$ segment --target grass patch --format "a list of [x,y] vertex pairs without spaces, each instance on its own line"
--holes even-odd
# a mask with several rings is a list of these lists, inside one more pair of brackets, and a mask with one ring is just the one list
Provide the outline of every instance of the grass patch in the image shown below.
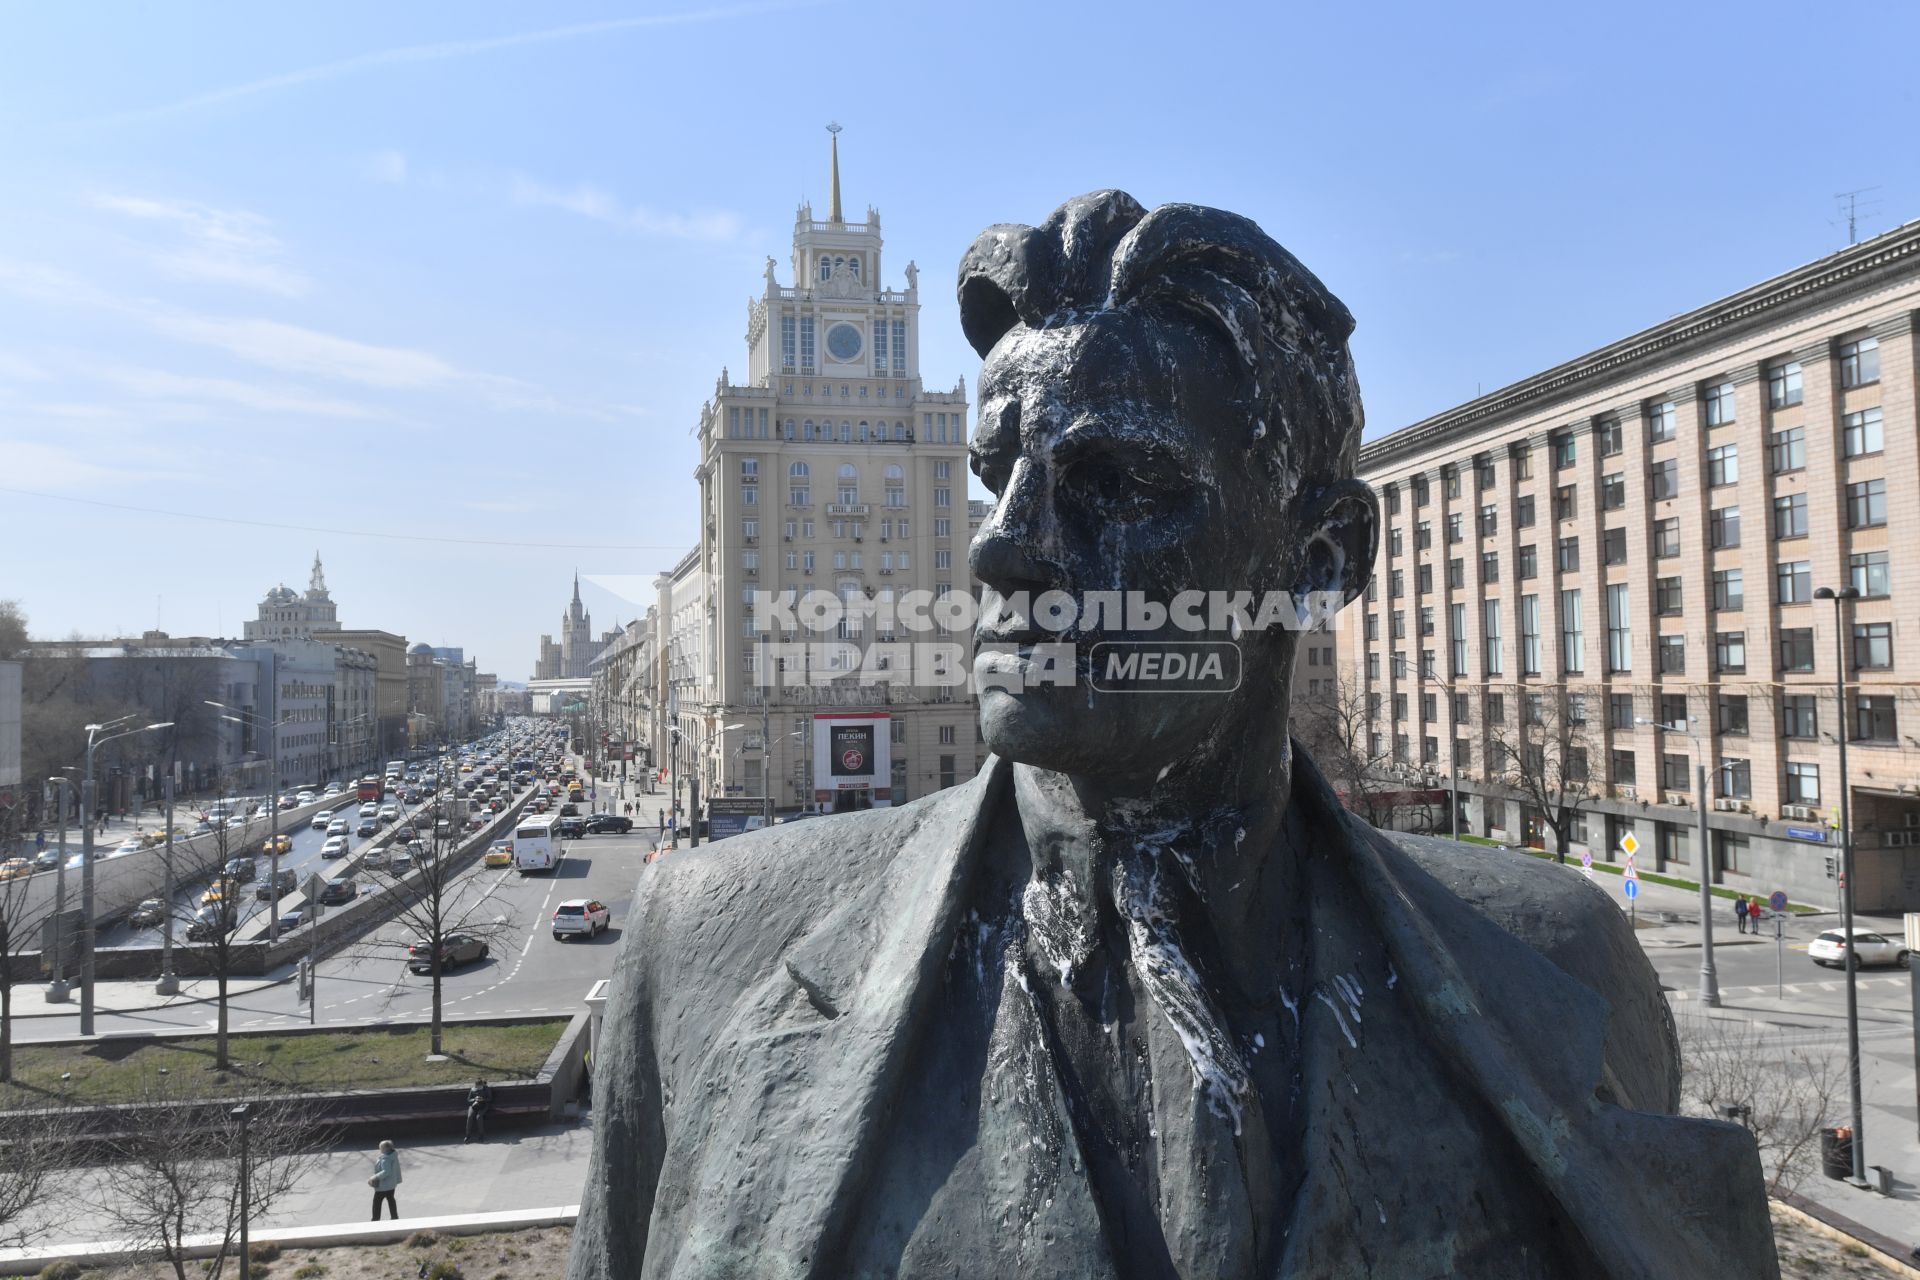
[[[1557,854],[1527,846],[1521,846],[1476,836],[1464,834],[1456,838],[1462,842],[1485,846],[1511,849],[1542,860],[1552,861],[1557,859]],[[1638,874],[1641,880],[1698,893],[1697,882],[1663,874],[1641,870]],[[1715,886],[1709,889],[1710,895],[1730,902],[1737,897],[1749,899],[1758,896],[1757,891],[1742,891]],[[1614,875],[1623,875],[1624,865],[1596,860],[1592,870]],[[1787,912],[1795,915],[1819,914],[1822,908],[1789,901]],[[1567,859],[1567,865],[1578,865],[1578,856],[1570,854]],[[1448,838],[1443,834],[1435,833],[1440,838]]]
[[512,1025],[450,1023],[443,1029],[444,1062],[426,1061],[432,1042],[429,1026],[343,1028],[337,1031],[296,1035],[275,1032],[230,1035],[231,1072],[213,1071],[215,1040],[210,1036],[160,1040],[111,1040],[92,1045],[15,1045],[15,1082],[0,1086],[0,1110],[61,1097],[63,1072],[72,1072],[64,1090],[69,1101],[86,1104],[133,1101],[144,1075],[165,1070],[172,1077],[197,1084],[202,1095],[211,1098],[263,1089],[302,1092],[463,1084],[481,1075],[493,1080],[532,1079],[554,1048],[568,1023],[556,1019]]

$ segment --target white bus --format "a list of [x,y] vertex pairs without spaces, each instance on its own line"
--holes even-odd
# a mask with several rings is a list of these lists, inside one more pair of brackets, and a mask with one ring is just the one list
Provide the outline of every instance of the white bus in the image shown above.
[[406,762],[402,760],[387,761],[385,768],[385,775],[389,777],[401,777],[405,771]]
[[513,843],[514,866],[524,875],[537,871],[551,872],[556,866],[562,851],[562,844],[555,831],[555,817],[543,815],[523,818],[516,827]]

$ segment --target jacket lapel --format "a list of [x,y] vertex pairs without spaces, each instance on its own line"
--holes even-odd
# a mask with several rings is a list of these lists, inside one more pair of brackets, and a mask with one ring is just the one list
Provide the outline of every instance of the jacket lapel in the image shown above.
[[[975,779],[932,800],[882,873],[817,924],[738,1004],[692,1089],[729,1098],[725,1105],[690,1106],[707,1124],[675,1128],[664,1166],[687,1188],[680,1248],[671,1263],[649,1275],[682,1278],[747,1274],[806,1278],[830,1276],[868,1175],[875,1145],[924,1022],[931,991],[937,989],[988,814],[1004,793],[1007,767],[992,757]],[[733,1181],[743,1166],[753,1170],[746,1186]],[[750,1162],[735,1158],[751,1148]]]

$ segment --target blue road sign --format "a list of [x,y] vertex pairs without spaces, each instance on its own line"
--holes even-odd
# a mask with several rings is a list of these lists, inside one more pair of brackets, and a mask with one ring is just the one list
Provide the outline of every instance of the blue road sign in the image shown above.
[[1623,891],[1626,897],[1630,900],[1636,899],[1639,891],[1637,879],[1628,879],[1623,881]]
[[1775,891],[1770,895],[1769,904],[1774,912],[1784,912],[1788,905],[1788,896],[1782,891]]

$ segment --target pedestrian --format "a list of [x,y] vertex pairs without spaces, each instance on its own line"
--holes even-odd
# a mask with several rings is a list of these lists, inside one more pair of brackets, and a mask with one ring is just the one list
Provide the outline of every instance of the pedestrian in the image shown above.
[[1749,900],[1749,916],[1752,932],[1757,935],[1760,933],[1760,924],[1763,917],[1762,904],[1756,896]]
[[368,1185],[373,1189],[372,1220],[379,1221],[382,1202],[384,1201],[392,1219],[397,1220],[398,1216],[395,1192],[402,1178],[398,1156],[391,1140],[383,1140],[379,1145],[379,1154],[376,1159],[373,1173],[368,1179]]
[[1744,935],[1747,931],[1748,915],[1747,900],[1743,897],[1737,896],[1734,905],[1738,932]]
[[471,1142],[477,1137],[484,1142],[485,1136],[485,1115],[490,1110],[492,1094],[490,1086],[482,1079],[476,1079],[467,1096],[466,1135],[462,1142]]

